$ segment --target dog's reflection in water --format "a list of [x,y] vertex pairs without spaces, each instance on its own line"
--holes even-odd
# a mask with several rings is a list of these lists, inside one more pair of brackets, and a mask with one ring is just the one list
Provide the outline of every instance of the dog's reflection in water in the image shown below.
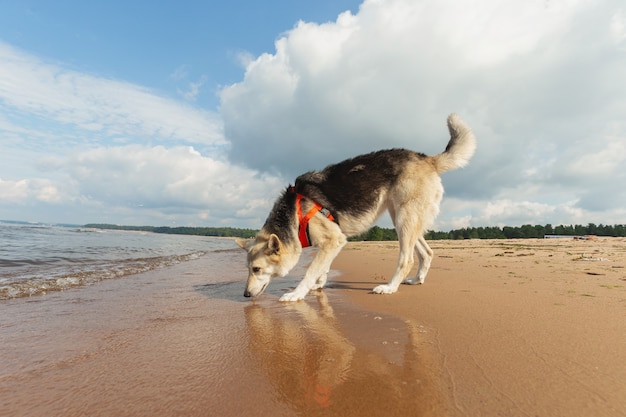
[[252,351],[259,354],[259,362],[267,371],[272,381],[277,384],[278,393],[290,397],[282,399],[291,401],[296,398],[302,398],[306,404],[315,403],[325,408],[332,404],[331,394],[334,388],[346,380],[356,347],[340,333],[338,323],[324,293],[320,291],[316,294],[319,308],[314,308],[305,302],[274,306],[270,308],[264,308],[257,304],[246,308],[246,317],[250,330]]
[[[445,415],[443,396],[432,364],[422,358],[419,346],[421,333],[424,329],[396,318],[380,317],[370,313],[349,311],[351,318],[342,320],[343,308],[336,315],[322,290],[316,293],[317,303],[300,302],[287,305],[259,302],[246,307],[245,312],[250,335],[249,344],[255,362],[268,377],[279,402],[287,404],[304,415],[334,415],[349,416],[386,415]],[[364,338],[363,329],[368,333]]]

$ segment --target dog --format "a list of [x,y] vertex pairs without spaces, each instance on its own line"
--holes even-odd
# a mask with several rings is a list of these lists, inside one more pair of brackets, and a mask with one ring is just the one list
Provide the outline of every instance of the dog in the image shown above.
[[[323,288],[332,262],[347,242],[347,238],[367,231],[385,211],[389,212],[398,236],[399,246],[399,257],[395,271],[387,284],[375,286],[373,292],[379,294],[394,294],[402,282],[409,284],[423,284],[431,264],[433,253],[423,236],[438,215],[440,203],[444,192],[440,176],[444,172],[465,166],[474,154],[476,147],[476,139],[470,128],[454,113],[447,118],[450,139],[443,153],[431,156],[405,149],[388,149],[361,155],[327,167],[321,171],[307,172],[296,179],[294,186],[287,187],[276,201],[262,228],[253,240],[237,239],[236,243],[247,252],[248,277],[244,297],[255,297],[263,293],[273,277],[284,277],[298,263],[303,247],[316,246],[319,250],[295,290],[282,295],[278,301],[290,302],[301,300],[312,290]],[[420,263],[416,276],[407,278],[414,262],[414,251]]]

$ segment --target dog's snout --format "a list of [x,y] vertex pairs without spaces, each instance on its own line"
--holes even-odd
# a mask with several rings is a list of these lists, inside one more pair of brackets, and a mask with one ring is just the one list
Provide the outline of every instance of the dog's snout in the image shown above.
[[244,292],[244,297],[251,297],[251,295],[250,291],[246,289]]

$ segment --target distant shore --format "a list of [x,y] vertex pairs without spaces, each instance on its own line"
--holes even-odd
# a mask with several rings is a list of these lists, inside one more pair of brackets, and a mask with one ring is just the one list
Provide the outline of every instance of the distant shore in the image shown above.
[[[562,225],[554,226],[550,224],[542,225],[503,226],[469,227],[447,231],[438,231],[430,230],[424,235],[427,240],[501,239],[532,239],[548,237],[577,237],[592,236],[615,237],[626,237],[626,224],[606,225],[590,223],[586,225]],[[246,228],[226,227],[188,227],[182,226],[178,227],[158,226],[129,226],[109,224],[94,224],[83,225],[87,228],[142,231],[158,233],[198,235],[204,236],[252,238],[259,230]],[[350,237],[349,241],[397,241],[398,237],[395,228],[383,228],[375,225],[361,235]]]

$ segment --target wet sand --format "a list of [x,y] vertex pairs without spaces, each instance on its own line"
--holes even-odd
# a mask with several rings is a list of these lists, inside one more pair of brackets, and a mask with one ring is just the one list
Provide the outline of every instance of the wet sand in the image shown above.
[[[243,297],[244,253],[238,249],[216,253],[163,270],[100,283],[94,286],[3,302],[0,318],[0,416],[250,416],[339,415],[348,416],[403,415],[442,408],[443,392],[429,371],[430,359],[424,357],[421,336],[424,329],[412,322],[357,307],[338,289],[312,294],[305,303],[281,304],[277,299],[288,287],[297,284],[297,278],[287,278],[274,283],[267,293],[254,302]],[[417,391],[431,392],[424,401]],[[300,266],[293,273],[303,273]]]
[[151,415],[174,416],[509,416],[626,416],[626,239],[568,240],[472,241],[431,242],[436,256],[425,286],[402,286],[396,295],[378,296],[368,292],[392,273],[398,251],[394,243],[350,243],[333,265],[342,272],[332,277],[329,289],[308,296],[305,302],[283,304],[276,301],[286,288],[296,285],[302,265],[289,277],[272,283],[266,294],[253,301],[243,298],[244,257],[239,250],[219,252],[166,269],[73,290],[24,299],[9,300],[0,305],[0,416],[146,416]]

